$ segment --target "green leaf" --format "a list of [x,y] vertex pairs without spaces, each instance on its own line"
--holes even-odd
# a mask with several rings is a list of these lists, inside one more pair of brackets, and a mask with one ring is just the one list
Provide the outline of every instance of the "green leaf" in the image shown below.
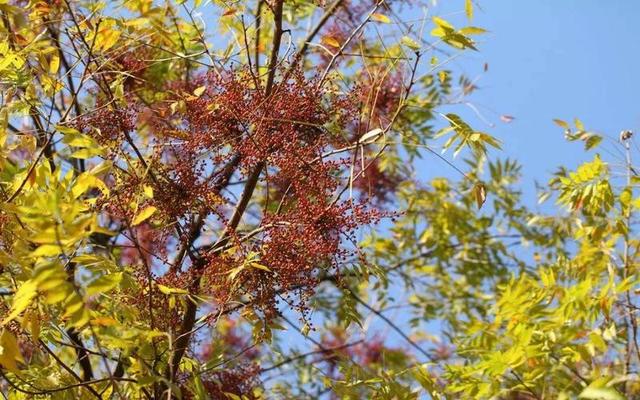
[[603,139],[600,135],[592,135],[586,140],[585,145],[585,150],[589,150],[597,146],[601,143]]

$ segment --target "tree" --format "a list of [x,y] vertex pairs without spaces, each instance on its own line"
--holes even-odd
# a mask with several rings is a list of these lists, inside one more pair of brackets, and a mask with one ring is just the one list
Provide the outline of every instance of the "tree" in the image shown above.
[[[561,168],[540,195],[561,205],[553,216],[530,211],[517,188],[520,166],[513,160],[488,161],[500,141],[443,109],[475,90],[473,81],[446,67],[459,52],[478,50],[473,37],[486,31],[472,24],[474,2],[460,2],[466,13],[455,25],[441,17],[421,16],[430,5],[415,1],[339,0],[313,3],[295,0],[217,1],[34,1],[0,0],[0,78],[1,278],[0,391],[6,398],[240,399],[285,398],[477,399],[632,398],[640,392],[635,371],[640,359],[637,340],[636,299],[638,244],[632,233],[639,202],[634,196],[637,175],[631,163],[632,133],[624,132],[618,144],[625,155],[623,185],[613,182],[609,164],[598,155],[573,172]],[[597,149],[602,138],[575,121],[575,127],[557,119],[569,140],[584,142],[586,151]],[[427,161],[448,165],[455,177],[425,177],[418,172]]]

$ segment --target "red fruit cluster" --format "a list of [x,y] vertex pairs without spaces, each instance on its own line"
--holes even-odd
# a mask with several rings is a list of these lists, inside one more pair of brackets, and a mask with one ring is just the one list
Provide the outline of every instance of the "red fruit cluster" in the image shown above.
[[[346,168],[345,161],[324,158],[323,153],[339,140],[326,130],[328,123],[343,129],[353,117],[342,113],[353,111],[353,107],[342,107],[348,99],[330,93],[296,70],[288,75],[288,80],[275,85],[272,94],[267,97],[248,72],[238,72],[221,75],[210,73],[194,81],[190,86],[179,89],[186,93],[184,108],[174,114],[179,132],[171,135],[185,138],[180,145],[170,147],[174,157],[182,157],[186,177],[194,171],[188,157],[199,158],[200,154],[214,154],[214,164],[229,159],[228,153],[239,155],[241,169],[246,172],[260,163],[266,164],[267,185],[279,187],[278,198],[266,198],[267,210],[260,223],[262,233],[249,243],[239,243],[234,254],[212,254],[205,272],[213,294],[221,304],[238,295],[247,295],[254,306],[272,317],[276,316],[277,296],[293,292],[299,295],[296,304],[302,311],[306,298],[314,291],[319,270],[334,268],[347,258],[350,252],[340,247],[344,240],[356,240],[353,236],[359,226],[375,222],[382,216],[377,211],[349,202],[340,202],[335,199],[341,184],[340,175]],[[234,284],[229,283],[230,273],[244,263],[248,254],[259,252],[259,262],[264,268],[247,267],[233,278]],[[156,124],[157,136],[165,129],[161,124]],[[181,167],[166,163],[176,172]]]
[[324,336],[321,341],[322,349],[326,349],[321,354],[322,361],[327,362],[331,367],[331,373],[337,373],[336,369],[338,362],[342,359],[350,360],[362,367],[371,366],[383,362],[383,356],[385,351],[398,351],[395,349],[390,349],[386,347],[382,338],[377,336],[352,346],[349,346],[350,341],[347,335],[343,330],[333,329],[330,336]]
[[73,121],[72,125],[81,132],[93,137],[101,144],[106,146],[110,149],[115,149],[119,145],[125,141],[125,134],[129,134],[135,130],[137,125],[138,109],[133,101],[127,108],[117,107],[111,104],[107,104],[101,100],[96,103],[95,109],[89,112],[83,114]]
[[[132,100],[130,108],[102,107],[78,121],[78,127],[129,158],[129,169],[116,169],[111,196],[100,204],[114,217],[131,223],[139,211],[151,205],[158,210],[144,227],[138,229],[143,246],[151,248],[145,258],[167,246],[167,232],[173,232],[176,220],[183,224],[197,214],[209,215],[209,222],[224,228],[233,203],[220,196],[232,176],[245,175],[259,165],[264,165],[263,174],[267,190],[262,215],[244,219],[260,229],[260,233],[249,240],[241,240],[242,234],[230,232],[236,245],[230,252],[207,254],[208,264],[201,272],[212,296],[222,305],[242,295],[268,319],[276,317],[279,297],[304,313],[306,301],[317,286],[319,271],[339,272],[338,267],[351,256],[353,247],[345,247],[344,243],[357,241],[355,235],[359,227],[377,222],[384,214],[361,203],[341,200],[351,159],[328,158],[322,155],[334,148],[347,145],[348,131],[353,130],[359,109],[353,102],[363,103],[356,95],[337,95],[297,70],[280,72],[269,95],[251,71],[240,70],[221,73],[210,72],[187,82],[168,83],[164,101],[151,106],[143,106]],[[393,187],[390,181],[377,188],[376,196],[382,197],[384,189]],[[132,140],[145,143],[143,160]],[[123,253],[135,262],[135,251]],[[230,277],[232,272],[246,264],[246,268]],[[152,188],[153,196],[145,195],[145,188]]]
[[249,363],[230,368],[218,370],[211,373],[203,380],[203,384],[207,393],[212,400],[226,400],[230,398],[229,393],[230,393],[240,398],[250,400],[260,398],[254,393],[254,389],[258,388],[260,384],[259,377],[260,368],[257,364]]

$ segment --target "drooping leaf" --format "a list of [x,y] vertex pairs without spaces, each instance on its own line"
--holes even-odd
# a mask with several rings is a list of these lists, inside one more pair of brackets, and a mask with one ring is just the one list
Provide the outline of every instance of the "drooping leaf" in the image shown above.
[[9,313],[4,319],[2,323],[4,325],[11,321],[21,314],[25,309],[30,306],[31,302],[37,294],[37,284],[34,280],[29,280],[20,285],[13,298],[13,303],[11,309]]
[[135,226],[140,224],[145,221],[153,215],[157,210],[158,209],[154,206],[148,206],[143,209],[139,211],[133,219],[132,222],[132,226]]

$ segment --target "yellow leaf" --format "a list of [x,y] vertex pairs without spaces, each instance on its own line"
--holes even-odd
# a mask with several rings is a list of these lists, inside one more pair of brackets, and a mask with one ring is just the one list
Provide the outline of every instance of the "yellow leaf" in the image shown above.
[[154,194],[153,188],[149,185],[145,185],[144,184],[143,189],[145,196],[153,200]]
[[37,311],[27,311],[24,316],[21,324],[23,328],[29,332],[34,342],[38,340],[40,333],[40,316]]
[[72,195],[76,198],[85,193],[86,193],[89,188],[98,188],[101,192],[105,194],[109,194],[109,190],[106,186],[103,181],[90,174],[85,172],[78,176],[74,185],[72,188]]
[[49,64],[49,71],[51,74],[55,74],[58,72],[60,64],[60,57],[59,59],[58,55],[54,54],[51,59],[50,63]]
[[172,288],[164,285],[158,284],[157,286],[161,293],[168,295],[179,294],[188,294],[188,291],[184,290],[185,289]]
[[92,325],[107,326],[113,326],[118,324],[118,322],[112,318],[108,317],[98,317],[91,320]]
[[24,361],[20,353],[17,341],[15,337],[12,333],[5,329],[0,337],[0,365],[13,372],[18,372],[16,361],[24,362]]
[[[92,138],[79,132],[75,132],[69,131],[65,129],[63,140],[63,144],[64,143],[70,146],[80,147],[84,148],[91,147],[99,147],[99,144]],[[59,128],[58,130],[62,132]]]
[[105,28],[99,32],[98,39],[97,37],[95,47],[102,51],[106,51],[115,45],[118,41],[122,32],[107,28]]
[[381,128],[377,128],[370,131],[365,134],[359,139],[359,143],[366,144],[372,143],[379,139],[383,134],[384,132]]
[[485,185],[481,182],[477,182],[474,186],[473,190],[477,206],[478,206],[479,210],[485,202],[486,200],[486,189]]
[[451,24],[447,21],[439,17],[433,17],[432,19],[433,21],[438,27],[451,29],[455,29],[452,24]]
[[118,272],[109,274],[100,277],[88,284],[86,289],[86,293],[89,297],[100,293],[104,293],[109,291],[115,288],[119,285],[122,280],[123,276],[123,272]]
[[196,97],[200,97],[204,92],[206,89],[206,87],[205,86],[201,86],[197,88],[193,91],[193,93]]
[[84,148],[73,152],[70,156],[70,157],[80,159],[88,159],[97,156],[102,155],[103,153],[102,149],[98,148]]
[[135,226],[143,222],[153,215],[156,212],[157,208],[153,206],[148,206],[143,209],[144,210],[139,211],[137,215],[134,218],[132,222],[132,226]]
[[340,44],[338,40],[334,38],[329,36],[326,36],[322,38],[322,42],[327,45],[332,47],[339,48],[340,48]]
[[387,24],[391,22],[391,20],[385,15],[377,13],[375,13],[371,15],[371,19],[378,22],[387,23]]
[[416,41],[411,38],[407,36],[403,36],[401,39],[401,43],[410,48],[414,50],[418,50],[422,47]]
[[569,129],[569,124],[566,122],[562,120],[558,119],[553,119],[553,122],[557,125],[563,128],[568,129]]
[[267,267],[263,265],[256,262],[252,262],[251,264],[250,262],[250,266],[254,268],[260,269],[269,272],[271,272],[271,270]]
[[460,29],[459,32],[460,33],[464,35],[478,35],[483,34],[488,32],[485,29],[477,27],[472,26],[468,26]]
[[9,322],[15,318],[30,305],[32,299],[36,296],[37,292],[37,283],[32,280],[28,280],[21,285],[18,289],[14,296],[12,307],[10,312],[3,321],[3,326]]
[[465,13],[467,17],[469,20],[473,19],[473,5],[472,0],[466,0],[465,3]]
[[57,256],[61,254],[63,250],[59,245],[55,244],[45,244],[40,246],[34,251],[30,254],[34,257],[44,257]]
[[438,72],[438,75],[440,82],[444,84],[446,81],[448,77],[448,75],[447,71],[443,70],[442,70]]

